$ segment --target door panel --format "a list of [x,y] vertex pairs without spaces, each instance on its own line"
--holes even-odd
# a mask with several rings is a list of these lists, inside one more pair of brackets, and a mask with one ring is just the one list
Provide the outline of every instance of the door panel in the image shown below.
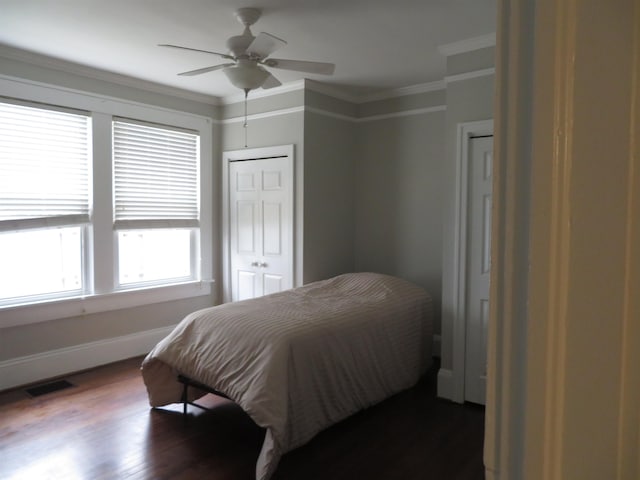
[[293,163],[290,156],[257,160],[232,161],[229,166],[230,243],[231,297],[234,301],[273,293],[293,287]]
[[236,204],[236,215],[237,229],[238,231],[236,236],[237,240],[237,251],[242,254],[249,255],[256,255],[256,205],[255,201],[238,201]]
[[247,271],[237,270],[237,278],[236,282],[237,286],[237,296],[236,300],[242,300],[256,297],[256,290],[257,276],[255,272],[251,271]]
[[489,285],[491,261],[490,254],[491,248],[492,171],[493,137],[482,137],[470,139],[468,212],[467,279],[465,369],[465,400],[481,404],[485,404],[486,387],[487,341],[489,306]]
[[282,225],[281,204],[279,203],[263,202],[263,251],[265,256],[277,256],[282,254]]
[[263,279],[263,292],[265,296],[272,293],[276,293],[283,290],[283,277],[280,275],[268,274],[264,274]]

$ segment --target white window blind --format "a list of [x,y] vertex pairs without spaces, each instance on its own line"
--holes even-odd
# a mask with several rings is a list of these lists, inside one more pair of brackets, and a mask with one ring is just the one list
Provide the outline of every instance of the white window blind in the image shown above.
[[40,108],[18,104],[0,102],[0,232],[27,228],[69,225],[89,222],[90,134],[90,119],[87,115]]
[[164,227],[197,227],[199,218],[199,136],[195,133],[115,119],[113,126],[115,229],[124,229]]

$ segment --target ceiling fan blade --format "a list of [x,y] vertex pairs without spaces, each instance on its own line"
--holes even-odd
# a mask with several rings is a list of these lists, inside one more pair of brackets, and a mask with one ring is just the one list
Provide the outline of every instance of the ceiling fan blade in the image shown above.
[[187,47],[169,44],[159,44],[158,46],[185,50],[190,51],[194,51],[204,53],[214,54],[226,59],[235,60],[232,56],[225,54],[217,52],[205,50],[198,49]]
[[229,66],[234,66],[234,63],[226,63],[218,65],[202,68],[194,70],[178,73],[178,75],[183,76],[193,76],[202,74],[217,70],[222,69]]
[[285,46],[287,42],[279,38],[264,32],[257,35],[250,45],[246,48],[246,53],[257,57],[261,59],[265,58],[277,50]]
[[269,74],[269,75],[263,83],[262,86],[263,89],[267,89],[277,87],[283,84],[276,78],[276,77],[271,74]]
[[269,59],[264,62],[264,64],[269,67],[317,74],[332,75],[335,69],[335,65],[330,63],[317,62],[293,60],[279,59]]

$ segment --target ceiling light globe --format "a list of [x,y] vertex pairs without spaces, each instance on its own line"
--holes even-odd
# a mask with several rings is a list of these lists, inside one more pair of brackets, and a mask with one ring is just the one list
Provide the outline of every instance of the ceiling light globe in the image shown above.
[[230,82],[236,87],[243,90],[251,90],[261,87],[264,82],[270,74],[266,70],[259,66],[254,64],[243,64],[241,61],[238,65],[226,68],[223,70]]

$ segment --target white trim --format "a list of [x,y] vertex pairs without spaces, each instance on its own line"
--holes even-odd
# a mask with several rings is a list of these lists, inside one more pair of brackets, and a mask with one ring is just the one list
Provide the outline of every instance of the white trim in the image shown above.
[[496,45],[496,33],[492,32],[487,34],[462,40],[438,46],[437,48],[440,54],[446,56],[450,56],[468,52],[484,48],[491,47]]
[[[304,112],[308,112],[351,122],[360,123],[387,119],[408,116],[432,113],[446,110],[446,105],[439,105],[435,106],[422,108],[362,117],[351,116],[332,112],[314,107],[302,106],[294,107],[256,114],[248,115],[246,120],[251,121],[278,116]],[[221,123],[226,124],[230,124],[244,122],[244,116],[240,116],[222,120]]]
[[438,373],[437,378],[437,395],[438,397],[451,400],[453,396],[453,374],[451,370],[441,368]]
[[[484,453],[485,478],[493,480],[553,478],[543,473],[543,458],[538,455],[544,420],[539,414],[545,407],[543,397],[556,394],[528,374],[527,360],[542,370],[549,357],[545,348],[528,349],[528,345],[542,346],[545,341],[539,330],[547,320],[545,315],[528,322],[528,303],[538,297],[529,297],[529,230],[532,219],[530,206],[532,177],[530,169],[532,150],[532,101],[541,100],[542,109],[552,109],[556,93],[545,89],[540,96],[538,90],[556,82],[556,67],[561,64],[573,69],[573,63],[565,61],[573,56],[555,56],[552,48],[556,29],[565,29],[566,10],[574,7],[576,2],[510,0],[498,9],[497,22],[500,38],[496,50],[496,63],[494,116],[495,121],[491,248],[490,313],[488,337]],[[526,475],[524,471],[525,445],[527,461],[534,474]],[[555,134],[564,130],[558,125],[549,127]],[[548,142],[559,146],[563,141],[551,137]],[[544,74],[534,75],[534,68],[539,66]],[[542,229],[535,237],[543,239],[545,233]],[[536,418],[536,424],[528,424],[528,418]],[[537,180],[544,182],[548,178],[542,175]],[[547,197],[548,190],[539,194]],[[549,281],[542,275],[538,280]],[[529,337],[532,331],[539,333]]]
[[145,354],[151,350],[153,346],[172,331],[175,326],[168,326],[122,336],[87,343],[7,360],[0,362],[0,391],[36,382],[106,364]]
[[13,306],[0,308],[0,328],[19,326],[51,320],[72,317],[122,309],[187,298],[210,295],[212,280],[191,282],[180,284],[125,291],[119,291],[76,298],[53,301],[47,301],[40,303]]
[[352,122],[356,122],[358,121],[357,117],[341,114],[336,113],[314,107],[305,106],[304,111],[307,112],[329,117],[334,118],[340,120]]
[[161,94],[216,106],[221,105],[220,97],[182,89],[161,84],[103,70],[23,50],[17,49],[0,44],[0,56],[5,58],[80,76],[96,80],[104,81],[123,86],[140,89],[150,92]]
[[358,96],[353,94],[348,93],[336,87],[320,82],[306,79],[305,82],[305,88],[311,91],[325,95],[329,96],[336,99],[341,100],[352,103],[358,103]]
[[441,80],[393,89],[383,91],[367,95],[354,97],[354,102],[359,104],[399,97],[403,96],[421,94],[445,89],[445,83]]
[[408,116],[432,113],[446,110],[446,105],[437,105],[439,106],[428,107],[385,114],[374,115],[370,116],[357,118],[356,121],[358,123],[381,120]]
[[[294,107],[255,114],[247,115],[247,121],[251,121],[263,119],[282,115],[286,115],[296,113],[304,112],[305,108],[304,106],[297,106],[299,107]],[[240,123],[245,121],[245,116],[239,116],[222,120],[221,123],[224,124]]]
[[453,271],[451,288],[452,294],[452,336],[452,376],[451,397],[445,397],[445,392],[439,392],[439,395],[459,403],[464,403],[465,356],[466,334],[466,275],[467,237],[467,215],[469,143],[471,136],[493,134],[493,119],[471,122],[461,123],[457,125],[456,148],[456,175],[454,215]]
[[463,73],[446,76],[444,80],[445,84],[461,81],[468,80],[481,77],[493,75],[495,74],[495,67],[489,67],[491,68],[482,69]]

